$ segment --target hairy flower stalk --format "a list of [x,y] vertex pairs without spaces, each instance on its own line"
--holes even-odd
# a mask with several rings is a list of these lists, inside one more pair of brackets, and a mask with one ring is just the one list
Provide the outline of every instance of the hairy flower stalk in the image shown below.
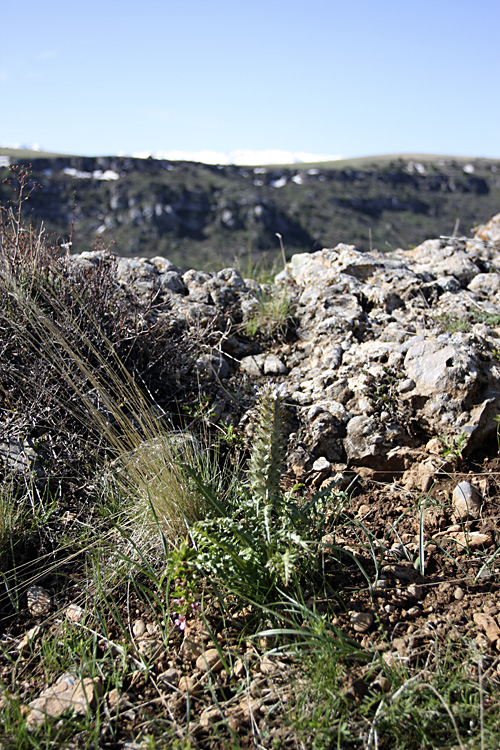
[[258,513],[263,513],[267,534],[270,538],[270,531],[269,527],[272,510],[277,511],[281,501],[280,483],[281,471],[284,457],[283,436],[283,401],[281,393],[275,388],[266,388],[262,391],[259,405],[253,447],[249,464],[248,475],[251,494],[255,502]]

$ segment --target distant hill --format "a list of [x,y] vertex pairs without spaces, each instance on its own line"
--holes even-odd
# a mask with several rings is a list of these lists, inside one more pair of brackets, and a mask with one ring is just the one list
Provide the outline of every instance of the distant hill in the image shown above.
[[[92,249],[97,240],[122,255],[165,256],[182,267],[218,267],[274,256],[278,253],[276,233],[282,234],[288,255],[343,243],[356,244],[360,249],[410,247],[432,236],[449,235],[455,230],[466,235],[474,224],[484,222],[500,210],[500,160],[469,157],[405,154],[376,156],[317,163],[254,167],[220,166],[127,157],[82,157],[0,149],[0,179],[9,177],[8,165],[31,165],[31,179],[43,188],[33,192],[26,208],[35,222],[64,242],[70,238],[74,214],[73,252]],[[10,173],[11,185],[0,183],[0,202],[5,204],[12,196],[15,179]]]

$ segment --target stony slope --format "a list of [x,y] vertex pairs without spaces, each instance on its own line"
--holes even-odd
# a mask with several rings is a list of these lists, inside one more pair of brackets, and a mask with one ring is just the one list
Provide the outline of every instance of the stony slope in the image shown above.
[[[262,286],[230,267],[218,272],[186,270],[161,257],[133,259],[115,257],[103,251],[82,253],[67,260],[77,275],[93,267],[108,268],[112,282],[144,304],[137,309],[166,327],[183,327],[199,350],[195,364],[202,392],[209,397],[209,419],[221,429],[227,424],[252,437],[254,391],[265,382],[282,386],[287,395],[287,479],[307,489],[351,486],[339,508],[335,533],[322,539],[328,590],[304,590],[305,604],[351,639],[357,650],[345,662],[326,704],[323,745],[316,725],[296,730],[289,718],[305,708],[300,695],[307,686],[300,664],[262,638],[245,645],[238,622],[207,608],[212,633],[218,633],[217,652],[198,619],[190,622],[183,633],[171,629],[167,650],[149,595],[143,600],[128,592],[92,629],[99,643],[100,676],[82,681],[91,694],[75,696],[74,684],[56,660],[48,671],[43,646],[52,639],[60,646],[63,619],[69,628],[89,613],[81,578],[65,575],[71,583],[62,590],[60,569],[40,573],[44,588],[31,587],[26,606],[10,624],[0,662],[0,677],[6,688],[0,702],[3,711],[15,688],[32,729],[43,717],[55,692],[62,697],[49,712],[58,719],[69,707],[100,718],[100,747],[150,747],[150,736],[139,744],[137,738],[172,725],[191,747],[331,747],[342,735],[353,749],[397,744],[392,728],[381,714],[393,702],[402,731],[411,737],[422,701],[405,710],[399,701],[404,691],[436,683],[445,695],[447,715],[425,710],[426,747],[454,743],[449,715],[458,738],[497,748],[500,633],[500,590],[498,565],[499,469],[496,419],[500,398],[500,213],[470,237],[431,239],[410,251],[363,252],[351,244],[293,256],[274,286]],[[115,608],[132,631],[131,662],[147,659],[147,670],[135,670],[110,690],[109,670],[114,656],[123,664],[121,638],[109,613]],[[268,300],[286,298],[294,307],[293,317],[272,316]],[[466,699],[461,699],[455,677],[466,679]],[[59,522],[67,535],[67,523],[81,523],[77,513]],[[476,700],[481,702],[480,726],[470,711]],[[234,668],[225,671],[217,655],[222,651]],[[440,728],[446,739],[427,739]],[[346,707],[342,715],[335,702],[338,696]],[[419,537],[425,541],[425,556],[419,547]],[[425,746],[417,739],[406,747]]]

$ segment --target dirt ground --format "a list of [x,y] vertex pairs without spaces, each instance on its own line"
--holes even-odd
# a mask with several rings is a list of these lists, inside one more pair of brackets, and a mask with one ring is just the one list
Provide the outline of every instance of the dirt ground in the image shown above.
[[[358,658],[345,670],[344,691],[355,702],[372,689],[386,690],[385,680],[374,672],[373,655],[377,653],[387,666],[406,665],[410,672],[431,667],[439,657],[439,643],[447,650],[453,642],[482,653],[481,669],[493,679],[500,679],[500,567],[495,554],[499,548],[500,488],[500,461],[493,446],[489,455],[477,456],[456,466],[453,472],[440,475],[426,494],[405,490],[395,479],[390,483],[359,479],[351,487],[349,498],[338,510],[336,533],[325,538],[323,561],[327,585],[320,593],[305,585],[304,602],[318,611],[324,610],[332,624],[368,654],[365,666]],[[248,638],[245,630],[252,612],[238,612],[231,620],[231,602],[222,607],[217,601],[207,604],[206,619],[190,618],[184,631],[171,627],[168,645],[163,642],[160,607],[150,606],[129,587],[115,603],[117,611],[105,622],[89,624],[96,634],[96,656],[103,663],[124,661],[118,671],[122,676],[113,690],[107,682],[100,703],[103,715],[99,747],[132,749],[146,746],[134,742],[146,728],[162,720],[170,723],[184,748],[232,747],[230,733],[238,737],[239,747],[301,747],[283,719],[302,679],[299,665],[282,655],[265,656],[273,640]],[[43,579],[43,587],[55,592],[50,613],[27,606],[5,618],[0,661],[0,679],[7,690],[18,691],[25,714],[31,701],[58,677],[56,665],[51,673],[43,640],[57,640],[65,621],[64,609],[71,603],[82,603],[86,596],[84,572],[79,563],[66,562]],[[480,490],[483,500],[478,518],[467,522],[457,520],[452,501],[453,488],[461,481],[468,481]],[[117,612],[131,635],[126,657],[120,649],[124,632],[117,624]],[[67,739],[66,747],[86,747],[85,733]],[[38,625],[41,633],[22,649],[28,632]],[[223,719],[222,735],[214,737],[213,725]],[[214,637],[228,659],[222,662],[214,646]],[[140,655],[147,655],[148,669],[143,668]],[[423,562],[418,559],[423,543],[425,553]],[[279,744],[265,745],[265,736]]]

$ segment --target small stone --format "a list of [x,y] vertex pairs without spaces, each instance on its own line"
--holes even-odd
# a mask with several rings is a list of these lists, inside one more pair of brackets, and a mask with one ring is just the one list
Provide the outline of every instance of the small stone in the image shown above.
[[111,712],[118,712],[122,713],[126,710],[131,708],[133,704],[132,704],[130,696],[127,692],[120,693],[118,689],[114,688],[106,695],[106,700],[109,708]]
[[453,593],[454,598],[458,601],[460,601],[464,598],[465,594],[464,590],[460,587],[456,587]]
[[482,501],[482,497],[478,489],[468,482],[463,481],[456,486],[453,492],[453,502],[455,510],[459,519],[463,521],[469,518],[478,518],[480,511]]
[[473,549],[479,549],[489,547],[493,545],[493,539],[491,533],[473,532],[466,533],[462,532],[456,532],[451,536],[457,543],[466,548]]
[[27,604],[31,615],[36,616],[48,615],[52,607],[52,603],[50,593],[44,588],[40,586],[30,586],[27,591]]
[[500,638],[500,628],[496,619],[489,615],[476,612],[473,616],[475,624],[484,631],[489,642],[492,643]]
[[42,631],[42,627],[39,625],[37,625],[32,628],[28,630],[17,646],[17,650],[24,656],[30,652],[32,646],[38,638]]
[[119,693],[118,689],[114,688],[107,694],[106,698],[109,708],[112,712],[115,711],[118,706],[119,700]]
[[282,662],[277,661],[276,659],[272,659],[268,656],[264,655],[260,662],[259,667],[260,673],[266,675],[271,675],[279,671],[283,671],[287,666]]
[[219,672],[223,666],[218,650],[214,648],[208,649],[198,656],[196,663],[196,668],[203,672],[208,671]]
[[407,590],[407,594],[418,601],[422,598],[423,590],[422,586],[414,583],[413,583],[408,586]]
[[71,622],[78,623],[82,622],[84,618],[85,614],[85,610],[80,606],[72,603],[68,605],[65,612],[67,620]]
[[351,614],[351,622],[353,626],[355,631],[359,633],[365,633],[369,630],[373,623],[373,614],[369,612],[361,613],[357,612]]
[[442,453],[443,445],[441,441],[436,437],[429,440],[425,447],[427,452],[437,455],[441,455]]
[[29,712],[26,719],[28,726],[38,726],[44,723],[45,719],[50,717],[54,718],[70,708],[77,714],[84,714],[96,707],[97,699],[102,693],[102,684],[99,678],[94,679],[88,678],[82,679],[71,673],[65,673],[53,685],[45,689],[40,696],[29,704]]
[[237,658],[234,664],[233,672],[234,676],[238,678],[242,677],[245,673],[246,669],[245,664],[241,658]]
[[260,364],[260,360],[253,355],[249,355],[242,358],[240,362],[240,371],[254,377],[259,377],[261,374]]
[[371,689],[377,691],[386,693],[390,691],[391,687],[391,683],[389,679],[383,675],[379,675],[370,686]]
[[398,393],[403,394],[412,391],[416,386],[415,381],[411,378],[406,378],[398,385],[397,389]]
[[269,375],[285,375],[288,371],[286,365],[274,354],[270,353],[265,356],[263,363],[263,368],[264,374]]
[[146,627],[145,623],[143,619],[139,619],[134,622],[132,629],[132,631],[135,637],[139,638],[144,635],[146,631]]
[[196,680],[191,677],[182,676],[179,681],[178,686],[179,691],[184,694],[196,695],[200,693],[202,687],[200,683]]
[[158,680],[163,683],[167,684],[170,687],[174,687],[178,685],[179,681],[179,673],[177,669],[173,668],[166,669],[166,671],[159,675]]
[[222,716],[221,712],[219,708],[215,706],[204,709],[201,714],[199,721],[200,727],[207,728],[210,726],[213,721],[220,720]]
[[409,608],[407,612],[408,615],[411,616],[416,616],[420,615],[422,611],[419,607],[415,606]]
[[406,556],[406,552],[405,547],[402,543],[398,542],[394,542],[396,543],[392,544],[390,550],[393,555],[403,560]]
[[320,472],[326,472],[331,470],[331,464],[325,457],[321,457],[315,460],[312,467],[313,471]]
[[495,572],[491,568],[486,565],[483,565],[479,571],[476,577],[477,580],[489,580],[494,577]]

